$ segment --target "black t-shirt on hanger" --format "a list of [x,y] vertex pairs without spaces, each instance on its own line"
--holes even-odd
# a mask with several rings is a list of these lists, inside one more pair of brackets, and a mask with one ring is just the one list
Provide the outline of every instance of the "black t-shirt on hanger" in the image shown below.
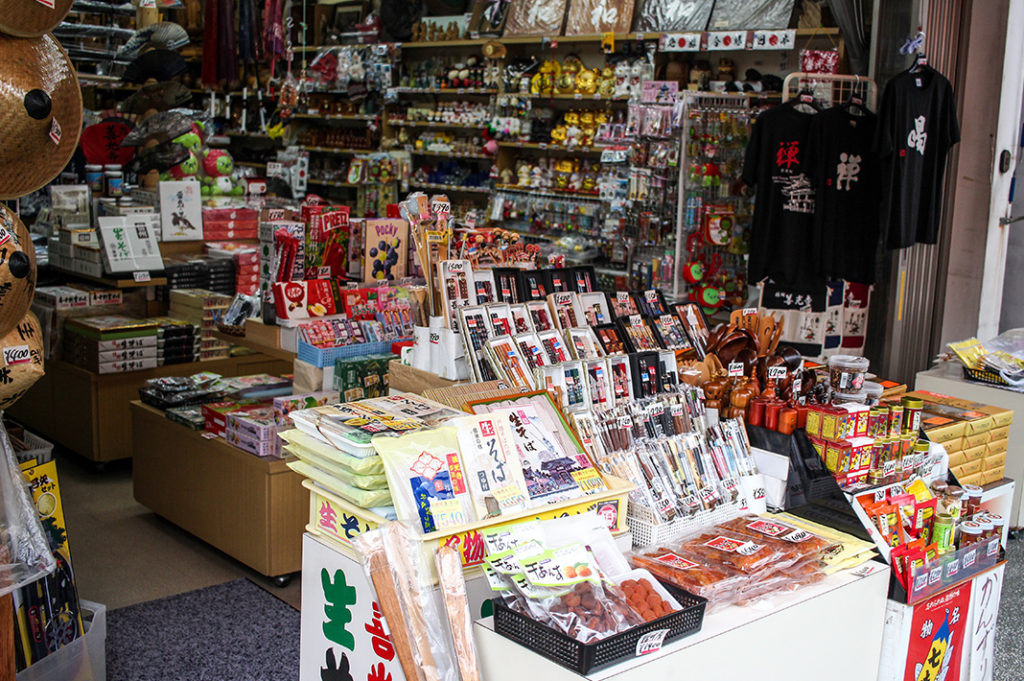
[[949,80],[930,66],[922,66],[914,72],[906,71],[892,78],[885,87],[880,108],[876,148],[881,160],[883,184],[881,222],[887,248],[895,249],[906,247],[916,243],[935,244],[937,239],[942,200],[942,190],[947,153],[951,146],[961,139],[955,108],[955,101]]
[[795,289],[811,290],[824,285],[824,280],[817,276],[810,260],[810,241],[814,220],[815,198],[809,175],[808,160],[805,150],[810,123],[816,114],[806,113],[795,108],[800,100],[792,100],[762,113],[754,124],[745,157],[742,179],[748,185],[756,188],[747,279],[753,284],[769,277],[778,284]]
[[869,284],[874,282],[876,253],[879,237],[879,221],[876,207],[880,188],[878,159],[873,147],[877,124],[877,115],[865,111],[864,115],[856,115],[846,106],[836,106],[813,117],[808,135],[807,162],[815,193],[815,223],[811,247],[818,273],[830,279],[842,279]]

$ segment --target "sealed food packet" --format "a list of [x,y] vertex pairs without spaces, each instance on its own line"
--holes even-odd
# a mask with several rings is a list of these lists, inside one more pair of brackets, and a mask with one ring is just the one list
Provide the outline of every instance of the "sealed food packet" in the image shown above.
[[643,619],[627,602],[625,594],[617,587],[604,578],[592,554],[581,544],[573,544],[554,550],[547,550],[537,555],[532,555],[521,560],[526,579],[535,590],[530,598],[547,612],[552,626],[583,643],[591,643],[642,623]]
[[770,567],[784,567],[795,563],[793,556],[755,538],[734,532],[712,528],[712,530],[703,532],[681,543],[680,548],[684,557],[693,554],[712,564],[724,565],[747,574],[753,574]]
[[472,618],[470,613],[464,576],[458,551],[449,546],[440,546],[435,554],[435,561],[447,617],[454,645],[454,651],[458,666],[461,681],[479,681],[480,675],[477,663],[476,649],[472,631]]
[[399,519],[403,521],[416,521],[425,533],[470,523],[477,519],[465,478],[465,469],[460,455],[456,428],[449,426],[396,437],[376,437],[371,441],[384,462],[385,472]]
[[806,530],[755,515],[745,515],[717,525],[718,529],[747,535],[782,551],[793,554],[799,560],[820,556],[825,551],[835,544]]
[[482,518],[526,509],[529,499],[521,461],[516,449],[515,441],[506,414],[497,413],[467,416],[453,420],[452,424],[457,430],[457,435],[462,462],[465,467],[464,474],[477,517]]
[[746,582],[748,578],[742,573],[725,566],[708,564],[698,559],[681,555],[678,549],[662,546],[636,550],[627,555],[630,565],[647,570],[660,580],[708,600],[710,606],[717,607],[731,603],[735,594]]

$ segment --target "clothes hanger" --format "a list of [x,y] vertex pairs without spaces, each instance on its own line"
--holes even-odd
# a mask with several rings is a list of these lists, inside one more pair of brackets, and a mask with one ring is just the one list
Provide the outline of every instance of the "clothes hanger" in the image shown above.
[[851,115],[858,116],[864,116],[872,112],[864,105],[864,94],[861,90],[862,88],[859,75],[856,75],[856,81],[851,89],[850,98],[842,105]]
[[816,99],[810,88],[805,86],[798,92],[797,97],[792,100],[794,110],[798,107],[806,107],[813,110],[807,112],[805,108],[800,110],[806,113],[820,113],[823,109],[821,105]]

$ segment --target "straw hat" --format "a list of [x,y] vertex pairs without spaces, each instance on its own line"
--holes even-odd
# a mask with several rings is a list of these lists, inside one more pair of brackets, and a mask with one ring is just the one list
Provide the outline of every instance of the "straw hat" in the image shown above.
[[29,232],[17,215],[4,205],[0,203],[0,246],[7,254],[0,266],[0,337],[8,334],[23,317],[32,303],[36,279],[35,260],[35,251]]
[[62,171],[75,151],[82,127],[82,98],[75,70],[67,54],[52,35],[35,38],[16,38],[0,35],[0,199],[18,198],[45,186]]
[[14,329],[0,339],[0,409],[5,409],[15,402],[44,374],[43,337],[39,321],[30,310],[19,320]]
[[60,23],[70,10],[73,0],[52,0],[45,2],[41,0],[0,0],[0,32],[17,37],[40,37],[54,29]]

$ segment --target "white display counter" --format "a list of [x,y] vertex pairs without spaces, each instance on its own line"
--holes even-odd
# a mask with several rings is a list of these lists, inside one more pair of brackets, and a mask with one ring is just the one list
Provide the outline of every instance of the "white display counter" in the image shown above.
[[[1015,480],[1024,480],[1024,415],[1024,393],[964,380],[960,363],[944,363],[916,375],[915,389],[939,393],[1003,408],[1014,410],[1016,416],[1010,426],[1009,437],[1005,468],[1005,477]],[[1021,486],[1017,486],[1013,496],[1012,508],[1008,517],[1009,523],[1013,528],[1024,526],[1024,514],[1021,507]]]
[[483,680],[488,681],[521,681],[526,678],[547,681],[579,681],[582,677],[597,681],[649,681],[653,679],[695,678],[701,681],[735,681],[739,679],[785,679],[789,681],[863,681],[875,678],[878,672],[890,569],[878,563],[869,563],[875,570],[863,577],[847,572],[834,575],[816,585],[775,597],[764,604],[742,607],[731,606],[705,617],[701,632],[666,644],[660,651],[614,664],[583,677],[494,632],[492,617],[477,621],[474,628]]

